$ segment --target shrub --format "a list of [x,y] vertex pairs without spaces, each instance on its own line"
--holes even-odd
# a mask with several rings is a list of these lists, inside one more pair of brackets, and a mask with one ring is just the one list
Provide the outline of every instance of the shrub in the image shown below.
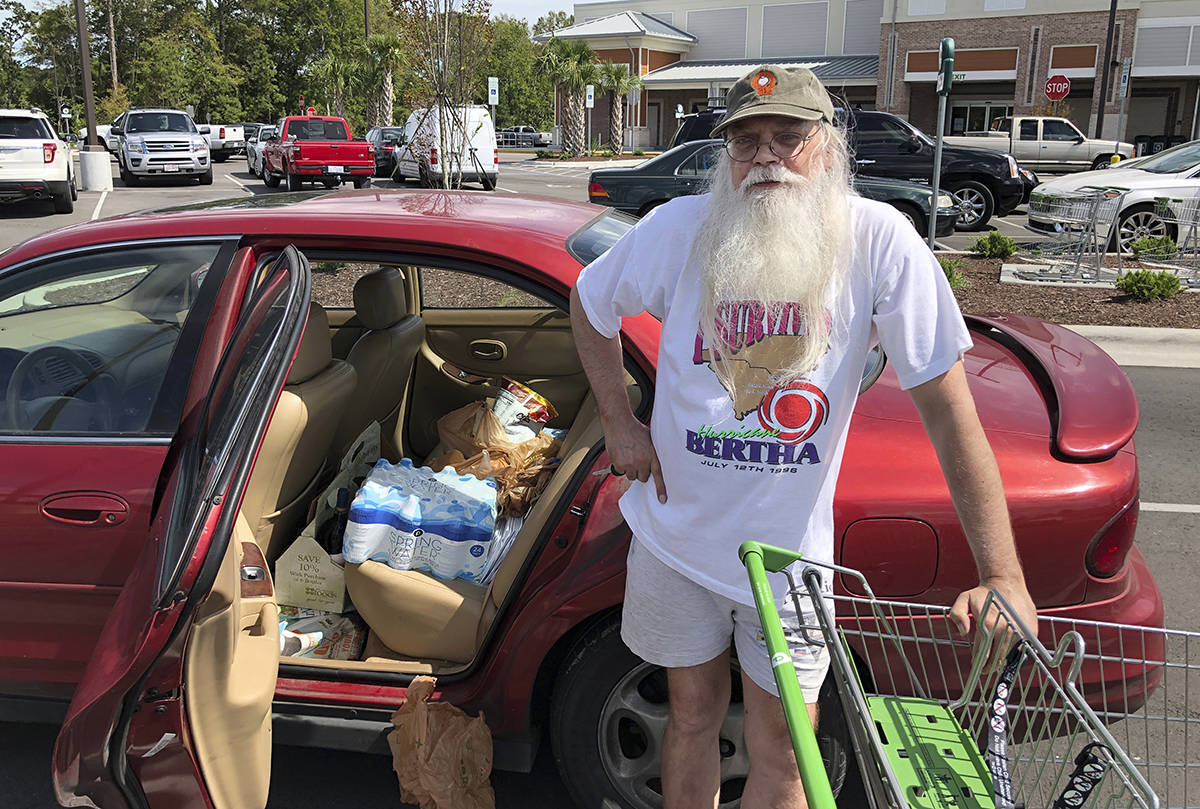
[[632,153],[635,156],[644,156],[645,154],[644,150],[638,149],[634,149]]
[[1169,298],[1180,292],[1181,285],[1178,277],[1169,271],[1133,270],[1122,275],[1116,282],[1116,288],[1121,292],[1140,300],[1148,301],[1157,298]]
[[1017,249],[1017,243],[1011,238],[1003,235],[995,231],[993,231],[976,239],[971,248],[971,252],[984,258],[1007,258],[1013,255]]
[[963,265],[963,260],[938,256],[937,260],[946,276],[951,288],[956,290],[969,286],[969,282],[958,269]]
[[547,150],[537,150],[535,154],[535,159],[553,159],[561,157],[559,152]]
[[611,150],[605,149],[598,152],[599,156],[607,158],[611,158],[614,156],[614,152]]
[[1130,249],[1136,259],[1166,259],[1173,258],[1178,252],[1178,248],[1174,240],[1167,235],[1154,237],[1143,237],[1130,243]]

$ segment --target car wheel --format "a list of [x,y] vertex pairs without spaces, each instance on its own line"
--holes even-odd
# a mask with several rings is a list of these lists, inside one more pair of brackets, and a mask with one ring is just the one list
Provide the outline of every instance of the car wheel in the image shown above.
[[356,189],[360,189],[369,187],[372,178],[366,177],[353,177],[353,184]]
[[668,200],[655,200],[644,205],[640,208],[637,215],[642,218],[655,208],[666,203]]
[[265,185],[270,188],[275,188],[279,186],[280,182],[280,178],[272,172],[264,161],[262,165],[262,175],[261,175]]
[[1119,239],[1119,246],[1122,253],[1129,252],[1131,243],[1141,238],[1166,236],[1175,239],[1175,230],[1154,212],[1154,206],[1147,203],[1133,206],[1120,214],[1117,235]]
[[199,185],[211,185],[213,181],[213,172],[211,168],[209,170],[199,175]]
[[[564,782],[580,809],[615,807],[626,809],[659,809],[663,804],[660,775],[662,741],[667,722],[669,702],[665,669],[643,662],[628,649],[620,637],[620,622],[612,619],[584,636],[571,650],[555,684],[551,707],[550,725],[552,748]],[[731,692],[731,704],[720,734],[721,764],[720,808],[731,809],[738,804],[750,766],[742,735],[743,721],[740,680],[735,669]],[[837,699],[832,680],[828,677],[821,696],[823,722],[817,736],[835,796],[841,789],[848,765],[849,740],[839,705],[826,701]]]
[[213,162],[218,162],[223,163],[228,159],[228,155],[224,154],[213,154],[212,157]]
[[1097,170],[1105,168],[1109,166],[1112,155],[1100,155],[1095,158],[1091,166],[1092,170]]
[[53,195],[52,200],[55,213],[71,213],[74,209],[74,198],[72,192],[70,179],[68,179],[68,188],[61,193]]
[[289,173],[287,176],[287,187],[289,191],[300,191],[302,188],[302,178],[298,175]]
[[485,176],[481,181],[481,185],[484,191],[494,191],[497,186],[497,182],[494,180]]
[[988,223],[994,212],[994,199],[989,189],[981,183],[976,181],[963,181],[949,188],[960,204],[961,213],[956,226],[957,230],[975,231],[982,230]]
[[927,237],[928,234],[925,223],[926,217],[923,213],[919,211],[915,205],[904,201],[890,201],[889,204],[898,211],[921,236]]
[[78,186],[74,175],[72,174],[69,178],[69,188],[72,202],[77,201],[78,197]]

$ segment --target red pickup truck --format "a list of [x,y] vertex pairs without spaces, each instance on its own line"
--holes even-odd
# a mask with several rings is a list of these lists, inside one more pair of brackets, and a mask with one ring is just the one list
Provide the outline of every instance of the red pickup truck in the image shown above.
[[263,147],[263,180],[268,187],[277,187],[284,178],[290,191],[300,190],[303,182],[319,182],[327,188],[335,187],[347,179],[352,180],[356,189],[369,186],[375,167],[372,145],[364,140],[352,140],[347,122],[343,118],[322,116],[289,116],[278,121],[275,133]]

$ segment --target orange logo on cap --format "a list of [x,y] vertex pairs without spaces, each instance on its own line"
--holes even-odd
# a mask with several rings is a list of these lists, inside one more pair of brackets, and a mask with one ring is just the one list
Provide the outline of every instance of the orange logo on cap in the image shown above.
[[777,84],[777,80],[774,74],[769,71],[763,70],[756,74],[752,82],[754,88],[758,96],[763,96],[772,94]]

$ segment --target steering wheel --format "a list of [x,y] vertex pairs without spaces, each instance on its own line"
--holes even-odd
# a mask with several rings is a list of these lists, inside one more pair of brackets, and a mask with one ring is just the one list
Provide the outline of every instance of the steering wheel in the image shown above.
[[[113,425],[112,409],[117,397],[115,381],[106,373],[98,373],[77,351],[63,346],[50,345],[35,349],[24,356],[15,367],[10,376],[5,398],[9,424],[20,431],[49,430],[55,417],[72,404],[80,390],[87,385],[92,385],[97,404],[92,412],[99,421],[99,431],[106,432],[111,430]],[[56,359],[67,364],[79,375],[81,382],[73,383],[54,396],[56,400],[35,422],[22,403],[21,392],[33,370],[41,364]]]

